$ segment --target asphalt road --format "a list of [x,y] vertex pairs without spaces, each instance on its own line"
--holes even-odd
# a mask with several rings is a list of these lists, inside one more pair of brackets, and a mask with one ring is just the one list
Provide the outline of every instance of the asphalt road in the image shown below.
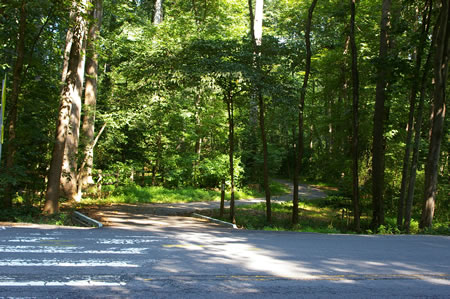
[[0,298],[233,298],[300,298],[304,297],[323,298],[335,297],[358,298],[389,297],[402,298],[450,298],[450,237],[435,236],[389,236],[333,235],[305,233],[234,230],[208,224],[190,219],[185,224],[177,227],[163,226],[153,226],[150,230],[143,227],[131,229],[116,228],[86,229],[39,227],[0,227]]

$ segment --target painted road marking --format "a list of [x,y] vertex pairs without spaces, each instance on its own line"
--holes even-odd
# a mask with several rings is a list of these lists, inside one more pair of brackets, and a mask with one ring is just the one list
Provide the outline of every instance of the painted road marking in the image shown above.
[[[163,244],[162,247],[167,248],[180,248],[193,249],[212,248],[219,248],[229,245],[227,244],[204,244],[206,245],[200,244]],[[257,251],[261,250],[260,248],[252,247],[246,247],[245,250],[248,251]]]
[[9,253],[63,253],[78,254],[76,253],[85,254],[143,254],[148,248],[121,248],[113,247],[103,250],[87,250],[83,247],[69,246],[70,247],[50,246],[18,246],[0,245],[0,252]]
[[23,237],[21,238],[12,239],[8,240],[8,242],[19,243],[35,243],[45,241],[56,240],[56,238],[54,237],[43,237],[39,238],[33,237]]
[[267,275],[226,275],[196,276],[183,275],[175,276],[142,277],[140,280],[147,281],[178,280],[200,280],[204,281],[209,280],[223,280],[230,281],[234,280],[247,281],[288,280],[297,281],[338,281],[347,280],[351,281],[366,280],[426,280],[435,279],[450,285],[450,274],[434,273],[427,273],[425,274],[359,274],[337,275],[313,275],[294,277],[273,276]]
[[98,244],[104,244],[123,245],[129,245],[140,244],[157,242],[161,242],[161,240],[153,239],[100,239],[95,242]]
[[[13,259],[11,260],[0,260],[0,266],[9,266],[13,267],[20,266],[48,266],[57,267],[117,267],[136,268],[141,266],[133,264],[129,261],[119,261],[97,260],[93,259],[87,260],[65,261],[64,260],[50,259],[38,260],[34,259]],[[155,262],[155,260],[150,260],[150,262]],[[148,260],[145,261],[148,262]]]
[[202,245],[188,244],[166,244],[162,246],[166,248],[186,248],[193,249],[206,247],[206,245]]
[[124,286],[127,284],[124,282],[116,282],[102,281],[80,280],[74,280],[72,281],[63,282],[57,281],[0,281],[0,286],[9,286],[7,287],[16,286],[24,287],[27,286],[75,286],[79,287],[84,286]]
[[71,240],[45,240],[45,242],[40,242],[39,246],[48,246],[65,247],[75,247],[75,243],[74,245]]

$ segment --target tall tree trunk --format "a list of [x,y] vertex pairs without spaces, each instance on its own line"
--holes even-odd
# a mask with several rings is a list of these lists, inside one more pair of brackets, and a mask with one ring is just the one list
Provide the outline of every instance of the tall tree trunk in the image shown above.
[[432,50],[435,38],[436,38],[438,26],[435,26],[433,32],[432,36],[432,40],[422,75],[420,97],[417,112],[416,120],[414,128],[415,132],[413,150],[413,154],[409,178],[408,189],[406,200],[404,227],[405,231],[409,233],[410,227],[410,223],[412,215],[412,210],[414,195],[415,184],[417,172],[416,173],[418,161],[420,148],[421,130],[423,115],[427,83],[428,79],[428,75],[430,71],[431,66]]
[[416,53],[416,59],[415,70],[413,75],[414,77],[412,83],[410,97],[409,101],[410,105],[407,129],[407,133],[404,158],[403,160],[402,177],[400,192],[398,201],[397,222],[398,228],[402,227],[403,219],[405,216],[405,194],[407,193],[410,171],[410,157],[412,136],[416,102],[417,95],[420,84],[422,59],[429,27],[429,21],[431,17],[431,2],[427,0],[426,2],[424,11],[422,16],[421,37]]
[[86,165],[84,170],[81,174],[81,186],[78,186],[79,188],[94,183],[92,176],[93,160],[93,147],[91,145],[94,139],[97,92],[98,61],[98,54],[96,50],[96,44],[101,25],[103,12],[102,5],[102,0],[95,0],[95,6],[92,10],[91,14],[92,20],[89,29],[87,39],[87,46],[86,68],[85,67],[86,74],[84,108],[84,115],[82,127],[82,141],[85,146],[84,155],[86,157]]
[[153,23],[155,25],[159,25],[163,20],[163,0],[155,0],[154,12]]
[[262,94],[260,90],[258,95],[259,99],[259,123],[261,132],[261,136],[263,148],[263,157],[264,161],[263,170],[263,178],[265,194],[266,204],[266,217],[268,224],[272,223],[271,200],[270,188],[269,181],[268,158],[267,138],[265,128],[265,110],[264,99]]
[[[390,18],[391,0],[383,0],[380,28],[380,48],[379,53],[380,63],[378,64],[376,90],[375,112],[374,113],[373,123],[372,178],[372,194],[373,210],[372,227],[378,227],[384,223],[384,205],[383,201],[384,185],[384,169],[385,141],[383,135],[384,134],[385,110],[386,90],[387,86],[388,64],[387,60],[389,43],[388,35],[388,31],[390,24]],[[382,64],[381,61],[387,62]]]
[[[72,104],[69,125],[66,138],[63,161],[61,181],[61,190],[65,196],[70,200],[77,200],[78,191],[77,193],[78,163],[78,151],[80,135],[82,100],[82,96],[84,80],[86,56],[85,54],[86,50],[86,32],[83,33],[82,47],[81,52],[82,54],[78,62],[78,66],[77,70],[79,73],[75,78],[81,82],[75,83],[80,86],[80,87],[72,98]],[[83,30],[87,31],[86,23]]]
[[234,224],[236,223],[235,216],[235,197],[234,190],[235,186],[234,177],[234,163],[233,159],[234,153],[234,115],[233,96],[231,91],[227,91],[227,94],[225,100],[227,104],[228,119],[229,127],[229,161],[230,165],[229,169],[231,182],[230,209],[230,221]]
[[352,168],[352,191],[352,195],[354,218],[354,227],[357,232],[360,232],[359,193],[359,170],[358,161],[359,153],[358,149],[359,145],[359,107],[359,75],[357,61],[357,50],[355,36],[355,30],[356,0],[351,0],[351,11],[350,34],[350,39],[352,58],[353,103],[352,134],[352,161],[353,159]]
[[[6,160],[6,169],[10,173],[14,165],[16,151],[15,138],[16,140],[17,110],[18,100],[21,90],[21,83],[25,52],[25,42],[26,20],[27,16],[26,1],[22,0],[20,7],[20,11],[19,28],[16,49],[16,53],[17,57],[14,66],[11,99],[9,105],[8,121],[7,125],[8,135],[8,142]],[[6,186],[4,193],[4,200],[3,204],[4,208],[9,208],[12,206],[13,186],[10,182]]]
[[[263,183],[265,192],[266,206],[266,218],[268,223],[272,223],[271,200],[269,181],[268,160],[268,153],[267,140],[265,128],[265,111],[264,98],[262,92],[262,88],[259,82],[255,82],[255,86],[254,97],[257,96],[259,109],[259,124],[263,149],[263,159],[264,163],[263,168]],[[256,0],[255,11],[254,18],[253,15],[252,1],[249,0],[249,7],[252,29],[251,31],[252,35],[252,41],[254,48],[254,56],[255,66],[257,73],[261,73],[261,54],[262,36],[263,14],[264,0]]]
[[[256,47],[260,47],[262,45],[263,15],[264,0],[256,0],[255,7],[254,23],[253,27],[253,31],[254,43]],[[257,55],[261,55],[260,50],[261,49],[257,49]]]
[[309,77],[311,69],[311,59],[312,55],[311,48],[311,27],[313,14],[317,1],[318,0],[313,0],[309,8],[305,31],[306,54],[306,60],[305,73],[299,102],[298,111],[298,139],[296,149],[297,149],[296,156],[295,169],[293,182],[294,186],[293,195],[293,208],[292,221],[293,225],[298,224],[299,219],[298,215],[299,211],[298,204],[298,177],[301,170],[301,163],[303,156],[304,139],[303,136],[303,125],[304,121],[303,117],[304,111],[304,107],[306,95],[306,91],[308,84]]
[[[254,54],[253,58],[255,65],[257,62],[259,47],[262,43],[262,32],[263,10],[263,1],[259,0],[255,3],[257,7],[254,14],[252,0],[248,0],[249,15],[250,21],[250,32]],[[250,114],[249,118],[250,126],[255,133],[256,133],[258,109],[258,101],[257,99],[258,93],[255,86],[254,88],[256,90],[251,94],[250,101]],[[256,142],[252,142],[252,150],[256,155]],[[258,20],[256,19],[255,14],[258,14]]]
[[198,180],[199,168],[201,157],[202,144],[201,129],[200,131],[201,125],[201,120],[200,116],[201,106],[201,99],[200,94],[197,94],[196,96],[194,105],[195,109],[195,121],[196,125],[195,129],[196,139],[194,149],[196,157],[195,158],[193,162],[193,181],[194,185],[198,185]]
[[435,206],[438,175],[438,165],[440,154],[440,148],[443,135],[443,131],[446,108],[446,89],[448,74],[448,59],[449,53],[450,31],[449,13],[450,5],[448,0],[442,0],[440,17],[438,21],[439,28],[434,46],[435,50],[434,69],[434,81],[435,85],[433,98],[434,98],[432,115],[431,119],[432,123],[429,150],[425,172],[425,183],[424,202],[420,224],[420,228],[431,228],[433,219]]
[[73,9],[71,9],[69,15],[69,21],[70,19],[69,27],[66,34],[64,52],[63,59],[63,63],[61,81],[61,88],[63,89],[66,81],[69,65],[70,54],[72,46],[73,36],[73,30],[74,24],[76,21],[76,11]]
[[43,211],[52,214],[59,210],[59,200],[60,184],[64,151],[72,107],[72,103],[80,97],[83,79],[79,77],[84,75],[84,66],[79,62],[83,60],[83,43],[85,38],[86,24],[84,17],[86,13],[86,0],[79,2],[74,0],[72,9],[76,12],[76,21],[73,25],[73,35],[67,74],[61,96],[58,119],[56,128],[55,141],[53,148],[51,162],[49,171],[45,205]]

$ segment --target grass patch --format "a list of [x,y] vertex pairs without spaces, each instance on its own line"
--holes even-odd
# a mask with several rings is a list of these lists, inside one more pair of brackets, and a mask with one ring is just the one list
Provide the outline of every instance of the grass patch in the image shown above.
[[[347,228],[345,219],[341,219],[338,210],[328,207],[324,207],[320,208],[313,205],[308,202],[299,202],[300,211],[299,224],[292,227],[291,219],[292,215],[292,202],[286,202],[284,203],[272,203],[272,224],[267,223],[265,214],[266,204],[262,203],[236,208],[236,216],[237,226],[242,228],[249,229],[276,231],[320,232],[321,233],[333,233],[350,232]],[[209,215],[215,218],[219,218],[219,210],[213,210]],[[222,220],[228,221],[228,216],[224,216]],[[229,215],[229,209],[224,214]]]
[[[93,205],[97,205],[117,203],[127,203],[131,204],[146,203],[180,203],[206,201],[216,201],[220,200],[221,194],[220,190],[209,190],[190,187],[171,189],[158,186],[142,187],[138,185],[128,185],[119,187],[109,186],[105,186],[102,190],[102,194],[98,194],[101,198],[90,197],[83,199],[82,204]],[[258,197],[263,197],[265,194],[257,190],[246,187],[235,191],[235,200]],[[277,182],[270,182],[271,192],[275,195],[285,194],[290,192],[289,188],[285,185]],[[226,192],[226,200],[230,200],[230,192]]]
[[291,192],[290,187],[282,183],[280,183],[276,181],[271,181],[269,185],[270,187],[272,197],[273,196],[278,196],[288,194],[292,193]]
[[[292,217],[292,202],[278,203],[272,203],[272,222],[270,225],[266,220],[265,203],[260,203],[246,206],[236,207],[236,213],[235,217],[237,226],[241,228],[255,230],[282,231],[311,232],[320,233],[338,233],[351,234],[355,233],[352,228],[352,216],[342,215],[342,210],[347,209],[351,202],[348,198],[342,198],[335,196],[331,196],[322,199],[299,202],[299,224],[293,226],[291,221]],[[395,226],[396,219],[391,217],[387,217],[385,225],[381,226],[375,231],[370,229],[370,218],[367,216],[361,216],[361,231],[366,234],[377,234],[390,235],[403,233]],[[450,235],[450,223],[437,223],[433,225],[433,229],[419,230],[418,221],[412,220],[411,224],[410,233],[415,234]],[[219,218],[219,210],[204,212],[209,216],[229,222],[229,209],[225,209],[225,217]]]

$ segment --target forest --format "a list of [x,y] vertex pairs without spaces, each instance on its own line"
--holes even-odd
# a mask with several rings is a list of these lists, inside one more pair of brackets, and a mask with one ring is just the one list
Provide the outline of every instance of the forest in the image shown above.
[[293,181],[292,224],[297,224],[301,216],[297,189],[299,182],[320,182],[338,188],[342,199],[351,202],[352,229],[358,232],[383,226],[389,217],[400,230],[408,233],[413,222],[423,229],[432,228],[435,223],[450,225],[449,122],[445,117],[450,39],[450,0],[47,0],[0,0],[0,65],[2,84],[0,199],[1,215],[32,206],[44,214],[57,214],[62,203],[79,202],[120,186],[160,187],[173,190],[182,188],[219,189],[224,183],[230,196],[230,219],[234,222],[234,191],[250,186],[257,188],[265,195],[265,220],[272,222],[270,178],[285,178]]

